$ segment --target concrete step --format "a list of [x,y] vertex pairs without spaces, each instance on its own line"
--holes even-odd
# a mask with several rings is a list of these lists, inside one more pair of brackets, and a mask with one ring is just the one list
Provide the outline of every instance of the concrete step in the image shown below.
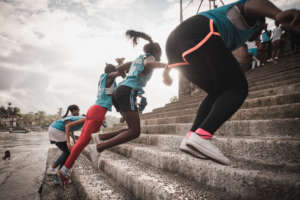
[[[231,118],[231,120],[237,120],[258,119],[269,119],[274,118],[272,119],[283,118],[291,118],[300,117],[300,103],[292,103],[294,104],[289,104],[279,105],[259,107],[249,108],[242,108],[237,111]],[[195,115],[197,111],[197,108],[186,108],[186,109],[167,111],[166,112],[152,113],[147,115],[143,115],[142,114],[141,119],[146,120],[144,119],[166,118],[170,116],[176,117],[177,116],[191,115]]]
[[137,199],[150,200],[163,200],[186,199],[193,200],[208,199],[212,200],[223,199],[230,199],[230,196],[224,191],[213,190],[206,187],[205,186],[201,187],[193,181],[181,177],[173,173],[162,171],[148,165],[145,165],[132,159],[127,158],[118,154],[108,151],[104,151],[99,158],[99,168],[104,171],[107,175],[111,177],[119,184],[131,191]]
[[[40,199],[47,200],[83,200],[81,199],[90,200],[99,200],[97,199],[106,200],[136,200],[130,193],[114,183],[112,179],[92,167],[92,163],[84,156],[80,155],[77,160],[72,170],[71,179],[73,183],[63,187],[59,185],[55,175],[47,175],[45,174],[43,182],[43,187]],[[58,148],[49,148],[48,153],[47,160],[46,164],[47,168],[60,156],[61,152]]]
[[290,65],[286,67],[287,66],[282,66],[275,68],[271,66],[270,67],[268,71],[262,72],[260,70],[256,70],[251,74],[247,74],[246,72],[246,76],[249,83],[249,85],[254,84],[255,84],[256,81],[262,81],[270,79],[277,77],[280,77],[292,74],[299,74],[300,65],[300,61],[299,63]]
[[273,82],[274,81],[267,83],[251,87],[249,87],[249,91],[254,91],[270,88],[279,87],[277,86],[287,85],[291,84],[300,83],[300,75],[299,77],[295,77],[290,79],[284,80]]
[[[246,168],[249,169],[269,170],[275,172],[283,171],[296,173],[300,171],[300,156],[298,153],[300,150],[300,139],[296,139],[288,137],[287,138],[281,137],[227,137],[217,136],[212,139],[212,142],[221,149],[223,153],[229,157],[233,162],[232,167]],[[154,135],[142,134],[139,138],[135,139],[133,144],[130,144],[130,148],[140,148],[135,143],[146,145],[150,145],[154,148],[158,148],[164,150],[179,151],[179,147],[182,140],[185,136],[171,135]],[[126,144],[121,147],[125,148]]]
[[[290,94],[278,95],[262,97],[247,99],[246,100],[242,106],[242,108],[246,108],[259,107],[277,105],[290,104],[300,102],[300,93],[293,93],[295,94]],[[184,104],[177,104],[173,106],[163,107],[152,112],[153,113],[159,113],[174,110],[189,109],[193,108],[194,109],[198,109],[200,102],[197,101],[196,103]]]
[[[256,91],[250,91],[248,96],[247,99],[247,100],[255,98],[263,97],[265,98],[269,96],[286,95],[292,94],[298,91],[300,91],[300,83],[295,83],[297,84],[293,84],[282,86],[272,88],[264,89]],[[171,103],[166,104],[164,107],[153,109],[153,112],[159,111],[163,109],[164,108],[176,108],[177,106],[195,103],[200,103],[206,97],[201,97],[195,96],[197,97],[191,97],[188,99],[184,101],[179,101]],[[143,116],[145,115],[149,115],[149,113],[144,113]]]
[[[189,155],[176,151],[164,150],[152,147],[140,147],[132,145],[121,145],[114,148],[115,151],[125,156],[129,160],[134,159],[146,166],[152,166],[165,172],[166,171],[186,177],[190,178],[199,183],[200,188],[204,185],[231,193],[231,199],[284,199],[291,196],[299,198],[300,193],[299,191],[300,187],[299,183],[300,177],[298,173],[277,173],[261,170],[255,170],[236,168],[233,166],[224,166],[209,160],[197,159]],[[114,163],[116,158],[111,158],[110,156],[108,163]],[[118,171],[122,170],[124,174],[128,170],[126,165],[124,170],[120,169]],[[142,176],[136,173],[141,170],[139,170],[134,171],[135,176]],[[124,164],[120,163],[118,168],[123,168]],[[123,160],[127,165],[127,160]]]
[[[60,156],[61,152],[58,148],[49,148],[47,156],[45,173],[43,179],[41,187],[40,186],[41,191],[40,196],[37,198],[30,198],[33,199],[54,200],[77,200],[78,192],[78,191],[75,185],[73,184],[68,185],[68,187],[64,188],[58,184],[54,175],[50,176],[46,174],[46,171],[55,160]],[[20,167],[21,171],[23,167]],[[17,181],[15,185],[18,185]],[[18,199],[22,199],[21,197]],[[22,185],[19,186],[22,187]],[[28,177],[23,177],[26,178]],[[15,188],[10,188],[13,189]]]
[[269,75],[278,73],[286,71],[292,70],[299,67],[300,59],[295,56],[291,59],[283,59],[276,64],[271,63],[261,67],[254,69],[256,70],[251,70],[247,72],[246,71],[246,76],[251,80],[264,77],[266,74],[267,76]]
[[274,64],[268,64],[268,66],[265,66],[254,69],[256,70],[251,70],[247,72],[246,71],[246,75],[250,81],[253,80],[262,78],[265,76],[269,76],[277,74],[282,72],[289,71],[293,70],[299,67],[300,59],[293,61],[286,61],[288,62],[281,61],[280,63]]
[[291,79],[292,78],[296,78],[300,76],[300,66],[292,70],[287,71],[283,71],[279,73],[275,74],[267,75],[267,74],[263,77],[254,79],[252,80],[248,80],[248,85],[251,87],[258,85],[264,84],[265,83],[274,82]]
[[114,183],[112,179],[104,174],[103,171],[93,168],[93,163],[84,156],[82,154],[76,161],[76,163],[72,172],[72,177],[73,185],[75,185],[77,189],[78,193],[77,199],[94,200],[135,200],[136,198],[125,189]]
[[[226,122],[217,130],[216,135],[221,136],[262,136],[269,137],[276,136],[300,138],[299,129],[300,131],[300,118],[296,118],[294,119],[281,119],[259,120],[235,120]],[[167,124],[163,124],[143,125],[142,128],[141,133],[150,134],[164,134],[181,135],[185,135],[190,129],[192,125],[191,123],[171,123]],[[123,127],[126,127],[125,123]]]

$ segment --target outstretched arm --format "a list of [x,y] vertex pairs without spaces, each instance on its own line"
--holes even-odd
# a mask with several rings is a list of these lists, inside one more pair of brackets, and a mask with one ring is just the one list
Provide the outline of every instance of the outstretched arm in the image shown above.
[[71,122],[66,121],[65,129],[66,137],[67,145],[70,151],[71,151],[72,146],[70,142],[70,132],[71,132],[70,130],[71,128],[80,124],[83,124],[85,120],[85,118],[75,121]]
[[130,67],[132,63],[133,62],[127,62],[123,64],[118,66],[117,69],[120,73],[121,72],[128,71],[128,70]]
[[252,18],[256,16],[261,17],[267,17],[271,18],[275,20],[279,23],[283,25],[282,26],[286,28],[290,28],[295,30],[300,31],[300,11],[295,9],[285,10],[287,11],[282,11],[274,5],[274,4],[267,0],[249,0],[245,3],[244,8],[244,12],[247,19],[247,17]]
[[147,62],[144,66],[144,67],[149,69],[160,68],[164,68],[168,65],[167,64],[155,61],[151,61]]

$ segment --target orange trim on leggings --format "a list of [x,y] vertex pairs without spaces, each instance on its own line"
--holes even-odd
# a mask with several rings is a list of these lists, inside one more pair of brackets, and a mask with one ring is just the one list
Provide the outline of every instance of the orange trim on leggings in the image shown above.
[[205,38],[201,40],[198,44],[190,49],[189,49],[182,53],[182,57],[184,61],[185,62],[177,63],[176,63],[168,65],[168,68],[170,68],[178,66],[187,65],[189,64],[187,60],[185,59],[185,55],[186,56],[191,53],[195,51],[205,44],[210,38],[213,35],[221,36],[220,33],[214,31],[213,25],[213,21],[211,18],[209,22],[210,31],[205,37]]

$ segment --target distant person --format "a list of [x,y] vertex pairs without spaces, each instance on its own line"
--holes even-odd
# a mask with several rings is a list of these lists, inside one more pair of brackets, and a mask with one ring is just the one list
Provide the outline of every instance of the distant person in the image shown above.
[[70,154],[64,165],[58,172],[59,178],[64,184],[68,184],[70,179],[70,171],[78,157],[83,150],[89,143],[91,139],[91,134],[98,132],[100,128],[103,124],[107,111],[111,111],[112,103],[112,94],[116,86],[116,82],[115,79],[119,76],[124,76],[124,72],[119,72],[114,65],[110,64],[106,64],[104,71],[100,76],[98,84],[98,91],[97,98],[95,104],[89,108],[87,113],[85,122],[79,138],[71,150]]
[[[47,170],[47,174],[49,175],[56,174],[55,170],[57,167],[61,168],[64,164],[67,159],[70,153],[70,148],[71,150],[72,146],[70,142],[70,138],[71,136],[75,145],[75,138],[73,132],[74,131],[81,129],[85,120],[85,116],[79,116],[79,112],[80,110],[78,106],[76,105],[72,105],[70,106],[69,106],[65,114],[61,119],[54,122],[50,125],[48,130],[49,138],[51,144],[55,144],[62,152],[62,153],[59,157]],[[68,116],[69,112],[70,111],[72,115]]]
[[260,66],[260,61],[257,57],[258,55],[258,49],[256,45],[256,42],[254,41],[249,42],[251,41],[247,42],[248,47],[248,51],[251,55],[252,62],[251,67],[251,69],[255,69],[255,68]]
[[268,24],[265,24],[265,26],[262,32],[261,37],[262,44],[264,56],[264,58],[263,62],[265,63],[265,61],[270,62],[272,62],[273,61],[271,57],[272,57],[272,46],[271,37],[271,33],[267,28]]
[[248,85],[246,77],[240,68],[239,64],[232,54],[232,51],[242,46],[248,40],[252,41],[260,35],[265,23],[265,17],[273,18],[283,26],[300,31],[299,10],[294,9],[282,11],[269,1],[265,0],[241,0],[236,2],[211,10],[200,13],[185,20],[174,29],[169,36],[166,43],[166,51],[169,64],[163,74],[165,84],[171,85],[172,80],[169,74],[171,68],[177,68],[187,79],[200,88],[207,92],[206,98],[201,102],[191,129],[184,138],[180,146],[180,150],[186,151],[198,157],[210,158],[226,165],[230,165],[230,161],[211,141],[212,137],[221,126],[238,110],[245,100],[248,94]]
[[274,60],[278,60],[279,58],[280,53],[281,49],[280,46],[281,48],[281,37],[284,32],[281,27],[281,25],[276,22],[275,21],[275,26],[276,26],[273,31],[272,34],[272,59]]
[[4,160],[8,159],[9,161],[11,157],[10,151],[8,150],[7,149],[4,153],[4,156],[1,158]]

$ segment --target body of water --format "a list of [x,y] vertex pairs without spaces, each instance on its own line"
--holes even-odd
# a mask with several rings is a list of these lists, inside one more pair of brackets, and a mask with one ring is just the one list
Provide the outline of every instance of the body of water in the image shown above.
[[[0,199],[7,200],[35,200],[39,199],[38,191],[42,180],[44,175],[46,163],[48,148],[52,145],[50,145],[47,132],[33,132],[25,134],[21,133],[8,133],[0,132],[0,153],[1,157],[0,162]],[[5,150],[9,150],[11,154],[11,160],[2,160]]]

